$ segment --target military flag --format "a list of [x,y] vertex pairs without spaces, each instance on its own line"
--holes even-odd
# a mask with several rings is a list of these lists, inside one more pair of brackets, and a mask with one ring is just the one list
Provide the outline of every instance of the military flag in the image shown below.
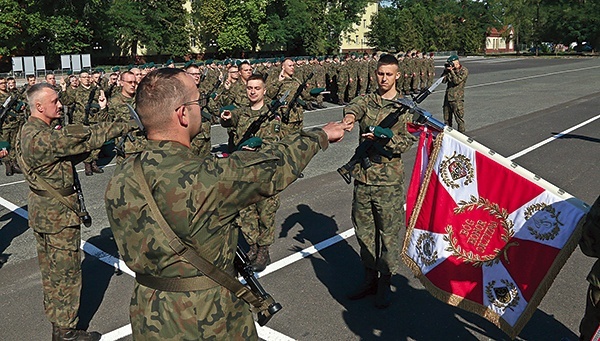
[[[448,127],[436,137],[431,150],[424,141],[422,152],[431,152],[422,181],[410,181],[419,187],[403,247],[403,259],[429,291],[440,300],[478,314],[492,322],[513,338],[519,333],[534,312],[561,268],[577,245],[581,233],[578,224],[588,208],[584,203],[544,180],[469,138]],[[408,193],[416,193],[416,188],[410,188]]]

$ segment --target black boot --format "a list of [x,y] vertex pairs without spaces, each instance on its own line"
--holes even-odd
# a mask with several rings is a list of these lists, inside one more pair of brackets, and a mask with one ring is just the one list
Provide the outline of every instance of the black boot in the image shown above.
[[4,161],[4,163],[6,170],[6,176],[12,176],[13,174],[12,162],[10,161]]
[[265,270],[266,266],[270,264],[271,262],[269,253],[268,248],[268,246],[258,246],[257,255],[255,260],[252,265],[252,270],[255,272],[260,272],[264,270]]
[[84,162],[85,175],[88,176],[92,176],[94,174],[92,170],[92,164],[90,163]]
[[93,173],[104,173],[103,169],[102,169],[97,165],[96,161],[93,161],[91,164],[91,169]]
[[257,257],[258,248],[257,244],[251,244],[249,250],[247,254],[248,258],[249,259],[251,263],[255,261]]
[[368,268],[365,268],[365,278],[363,283],[354,291],[347,294],[347,298],[351,300],[358,300],[370,295],[374,295],[377,291],[378,278],[378,274],[377,270],[372,269]]
[[391,274],[386,275],[382,274],[379,279],[377,287],[377,291],[375,301],[375,307],[381,309],[385,309],[391,305]]
[[11,166],[12,166],[12,170],[14,174],[22,174],[22,170],[21,169],[16,161],[12,161]]
[[53,325],[53,329],[52,340],[55,341],[99,341],[101,337],[101,334],[97,332],[90,332],[82,330],[66,328],[61,328]]

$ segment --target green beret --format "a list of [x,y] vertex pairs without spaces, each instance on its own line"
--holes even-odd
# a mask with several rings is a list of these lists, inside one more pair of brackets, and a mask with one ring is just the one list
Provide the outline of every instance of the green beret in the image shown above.
[[237,108],[236,107],[236,106],[232,104],[231,105],[225,106],[220,108],[220,113],[224,112],[225,111],[231,111]]
[[456,55],[452,55],[448,57],[447,62],[449,63],[455,61],[455,60],[459,60],[459,57]]
[[147,64],[147,68],[153,68],[155,67],[155,63],[154,62],[150,62]]
[[259,148],[262,144],[262,139],[259,137],[254,136],[245,141],[239,146],[238,150],[242,150],[244,146],[245,147],[254,148],[252,149]]
[[127,67],[128,72],[129,71],[134,68],[134,65],[133,64],[129,64]]
[[213,62],[213,60],[212,59],[208,59],[205,61],[206,65],[212,64]]
[[70,70],[68,71],[67,72],[68,77],[69,76],[73,74],[73,72],[74,71]]
[[236,60],[235,65],[240,66],[242,62],[241,60]]
[[3,149],[7,149],[5,150],[10,151],[10,143],[7,141],[0,141],[0,150]]
[[325,88],[314,88],[310,90],[310,95],[316,96],[320,94],[322,92],[326,90]]
[[120,67],[119,66],[115,66],[110,69],[114,72],[118,72],[120,71]]
[[105,70],[102,68],[96,68],[95,71],[103,73],[105,73]]
[[174,64],[174,63],[173,59],[170,59],[166,61],[165,66],[168,66]]
[[190,60],[184,64],[184,68],[187,68],[193,65],[196,65],[194,60],[192,60],[194,59]]

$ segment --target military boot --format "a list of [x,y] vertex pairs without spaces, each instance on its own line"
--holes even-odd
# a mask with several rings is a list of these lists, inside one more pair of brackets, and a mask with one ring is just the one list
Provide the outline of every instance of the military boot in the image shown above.
[[365,268],[365,277],[364,281],[356,290],[351,292],[347,294],[347,298],[351,300],[358,300],[366,297],[367,296],[376,294],[378,285],[378,274],[377,270],[372,269],[368,268]]
[[251,244],[249,250],[247,254],[248,258],[249,259],[251,263],[255,261],[257,257],[258,248],[257,244]]
[[97,165],[96,161],[93,161],[91,164],[91,168],[93,173],[104,173],[103,169],[102,169]]
[[16,161],[12,161],[11,164],[13,173],[16,174],[22,174],[22,170],[21,169]]
[[92,164],[90,163],[84,162],[85,174],[87,176],[92,176],[94,174],[92,170]]
[[99,341],[101,337],[101,334],[97,332],[90,332],[82,330],[66,328],[61,328],[53,325],[52,341]]
[[4,163],[6,170],[6,176],[12,176],[13,174],[12,162],[8,161],[4,161]]
[[375,299],[375,307],[381,309],[385,309],[391,305],[391,274],[385,274],[387,275],[382,274],[379,279],[377,287],[377,291]]
[[268,246],[258,246],[258,248],[256,258],[252,265],[252,270],[256,272],[260,272],[264,270],[265,270],[266,266],[270,264],[271,262],[269,253],[268,248]]

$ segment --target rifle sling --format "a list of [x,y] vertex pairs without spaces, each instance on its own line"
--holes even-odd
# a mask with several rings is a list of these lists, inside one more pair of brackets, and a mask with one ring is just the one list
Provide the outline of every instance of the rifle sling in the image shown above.
[[211,280],[229,290],[234,294],[260,310],[266,309],[263,299],[259,297],[235,278],[213,264],[201,256],[197,251],[183,243],[171,228],[160,211],[152,195],[148,184],[144,178],[140,159],[141,157],[139,153],[134,159],[134,176],[140,187],[140,190],[144,196],[151,211],[162,231],[169,241],[169,245],[174,252],[183,258],[200,271]]
[[[56,199],[80,217],[80,218],[88,214],[78,209],[70,202],[66,199],[65,188],[57,190],[50,185],[46,180],[41,177],[32,169],[27,165],[20,150],[20,144],[21,132],[19,129],[15,151],[17,149],[16,157],[20,162],[25,178],[31,183],[36,183],[45,189],[41,191],[44,195],[39,194],[30,187],[33,193],[46,197],[51,197]],[[72,193],[68,195],[74,194],[74,187]],[[75,169],[73,166],[73,170],[75,173]]]

